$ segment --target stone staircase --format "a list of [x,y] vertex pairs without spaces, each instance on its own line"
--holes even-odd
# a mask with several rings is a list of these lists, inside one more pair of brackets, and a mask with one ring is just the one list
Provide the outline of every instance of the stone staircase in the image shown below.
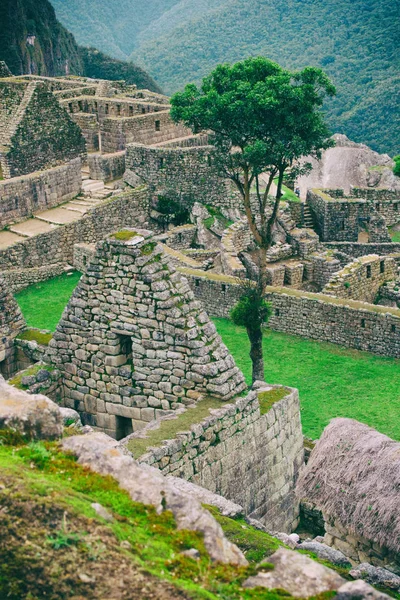
[[311,211],[309,206],[306,202],[304,205],[303,220],[303,226],[306,228],[313,228],[314,222],[313,224],[313,219]]
[[25,111],[29,103],[36,88],[37,83],[34,81],[29,83],[27,87],[24,95],[14,115],[9,121],[8,126],[5,131],[4,139],[2,141],[2,146],[8,146],[12,138],[15,134],[18,127],[25,113]]
[[0,249],[3,249],[16,242],[28,237],[32,237],[58,227],[80,219],[91,209],[112,195],[114,189],[110,186],[106,186],[103,181],[89,179],[89,171],[87,167],[83,167],[82,172],[82,190],[80,194],[72,200],[58,206],[39,212],[32,217],[19,223],[14,224],[9,227],[8,231],[0,232]]

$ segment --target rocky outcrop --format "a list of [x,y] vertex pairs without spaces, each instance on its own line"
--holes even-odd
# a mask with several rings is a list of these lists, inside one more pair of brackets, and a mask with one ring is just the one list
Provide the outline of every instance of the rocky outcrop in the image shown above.
[[4,379],[0,376],[0,429],[7,429],[21,434],[29,439],[55,439],[61,437],[62,433],[62,418],[59,407],[45,396],[39,394],[35,395],[31,395],[21,390],[19,390],[6,383]]
[[174,486],[173,481],[164,478],[157,469],[143,468],[136,463],[134,459],[124,453],[116,441],[102,433],[92,433],[82,436],[75,436],[65,439],[62,444],[64,450],[71,452],[77,457],[79,463],[102,475],[110,475],[117,480],[121,488],[127,491],[133,501],[154,506],[159,513],[165,510],[171,510],[176,520],[178,528],[199,531],[204,535],[204,544],[212,559],[219,562],[246,566],[247,562],[241,551],[233,544],[227,540],[220,526],[207,510],[203,509],[200,503],[197,499],[182,492]]
[[311,162],[313,168],[310,174],[299,178],[296,184],[300,189],[301,198],[305,199],[308,189],[316,188],[343,189],[346,195],[350,192],[351,187],[400,189],[400,178],[395,176],[392,171],[394,164],[389,155],[377,153],[364,144],[355,143],[342,134],[335,134],[333,138],[336,146],[323,152],[321,160],[307,158],[307,162]]

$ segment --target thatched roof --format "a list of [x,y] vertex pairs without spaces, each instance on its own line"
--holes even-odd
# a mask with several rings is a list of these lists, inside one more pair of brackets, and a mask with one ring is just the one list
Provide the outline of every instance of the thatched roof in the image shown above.
[[400,444],[371,428],[354,420],[341,418],[332,420],[324,432],[311,454],[309,462],[300,475],[297,487],[297,495],[313,503],[327,516],[337,518],[349,532],[373,541],[395,552],[400,552]]

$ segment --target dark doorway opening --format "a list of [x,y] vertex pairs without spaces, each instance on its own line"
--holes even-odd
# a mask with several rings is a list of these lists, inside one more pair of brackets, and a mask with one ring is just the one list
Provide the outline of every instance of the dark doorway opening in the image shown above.
[[116,438],[118,441],[124,438],[133,433],[132,419],[120,416],[116,416]]

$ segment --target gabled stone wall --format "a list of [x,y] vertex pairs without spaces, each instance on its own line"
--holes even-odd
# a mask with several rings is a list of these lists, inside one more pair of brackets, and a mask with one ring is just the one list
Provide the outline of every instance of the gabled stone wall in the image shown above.
[[[7,177],[15,177],[52,167],[85,154],[85,141],[79,128],[70,118],[66,111],[60,106],[57,100],[44,83],[34,82],[29,84],[15,116],[10,118],[17,118],[15,125],[9,123],[11,136],[6,142],[5,156],[8,169]],[[19,84],[25,88],[26,84]]]
[[78,410],[86,422],[116,437],[123,423],[129,428],[137,428],[170,410],[194,402],[205,393],[228,400],[247,388],[244,378],[207,315],[195,300],[187,282],[174,268],[160,246],[152,238],[151,232],[123,230],[120,234],[111,235],[97,246],[96,253],[67,307],[49,346],[49,359],[63,372],[65,404]]

